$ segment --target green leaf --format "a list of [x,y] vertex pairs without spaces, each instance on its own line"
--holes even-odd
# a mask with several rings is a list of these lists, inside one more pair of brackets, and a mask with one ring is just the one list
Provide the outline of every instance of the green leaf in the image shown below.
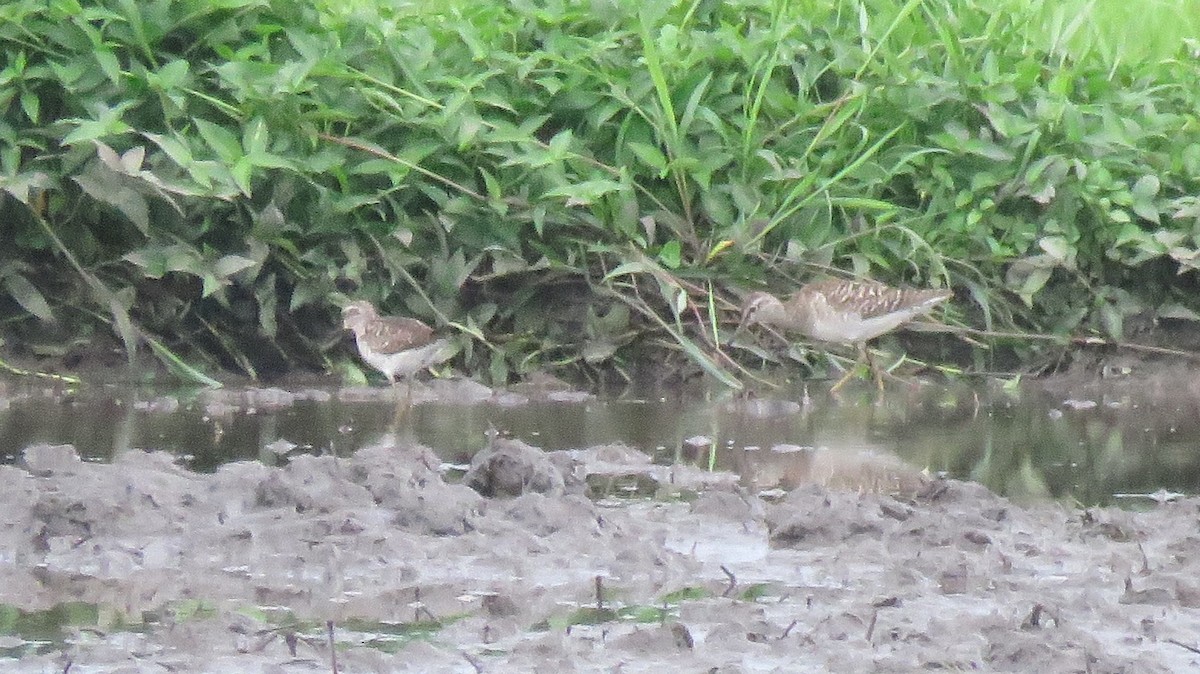
[[121,116],[127,108],[134,105],[134,101],[127,101],[111,107],[101,103],[97,103],[91,106],[94,115],[94,119],[82,119],[76,118],[65,121],[75,125],[75,129],[62,138],[61,145],[72,145],[93,141],[111,136],[125,134],[133,129],[122,120]]
[[1063,236],[1046,236],[1039,240],[1039,246],[1057,262],[1067,266],[1071,266],[1073,262],[1075,251],[1073,247]]
[[1161,185],[1159,179],[1152,175],[1145,175],[1137,181],[1131,191],[1132,202],[1130,206],[1134,213],[1143,219],[1158,224],[1160,220],[1160,212],[1154,201],[1159,192]]
[[668,164],[666,156],[656,147],[647,143],[635,142],[628,142],[627,146],[639,160],[648,166],[658,171],[658,177],[661,178],[666,176],[668,169]]
[[118,59],[112,51],[106,48],[100,48],[93,52],[94,56],[102,71],[113,85],[119,85],[122,73]]
[[40,99],[33,91],[22,91],[20,98],[21,107],[30,121],[36,125],[40,123]]
[[679,240],[671,240],[663,245],[657,257],[660,262],[665,266],[671,269],[678,269],[681,264],[681,246]]
[[[122,341],[126,351],[127,358],[131,364],[135,357],[138,345],[138,333],[133,324],[128,312],[128,308],[122,303],[117,295],[111,295],[108,304],[115,329]],[[132,294],[132,288],[128,288],[130,294]]]
[[252,196],[251,185],[251,174],[253,173],[254,165],[248,158],[244,157],[237,160],[230,168],[231,174],[240,191],[248,197]]
[[214,265],[214,273],[222,278],[226,278],[244,270],[253,267],[257,264],[253,259],[239,255],[230,254],[222,257],[217,260]]
[[591,204],[604,195],[621,190],[624,186],[619,182],[603,179],[594,179],[561,187],[547,192],[547,196],[556,197],[567,197],[567,206],[586,205]]
[[243,157],[244,153],[241,144],[229,130],[203,119],[195,118],[194,121],[201,136],[218,157],[228,164],[232,164]]
[[41,320],[49,322],[54,320],[53,312],[42,293],[25,277],[15,272],[7,274],[2,278],[5,289],[9,294],[21,307]]
[[612,280],[621,276],[642,273],[650,271],[649,267],[644,261],[638,260],[623,263],[612,270],[603,277],[602,282],[607,283]]
[[210,377],[187,363],[156,339],[146,335],[146,340],[155,356],[174,374],[184,380],[212,388],[219,388],[223,386],[220,382]]
[[161,66],[153,75],[152,83],[158,88],[164,90],[173,89],[179,87],[185,83],[189,70],[189,62],[183,59],[175,59]]
[[[149,236],[149,206],[145,198],[126,183],[128,180],[102,164],[91,164],[85,172],[74,177],[74,181],[90,196],[98,201],[113,206],[132,223],[136,226],[143,236]],[[120,165],[120,159],[113,153],[104,160]],[[100,143],[97,148],[102,157],[107,146]]]
[[1033,296],[1041,290],[1049,279],[1052,273],[1052,269],[1048,268],[1036,268],[1027,276],[1022,284],[1017,290],[1018,295],[1020,296],[1027,306],[1033,306]]
[[1157,196],[1160,190],[1161,184],[1158,178],[1153,175],[1147,175],[1142,177],[1137,181],[1132,189],[1132,192],[1135,198],[1145,199],[1149,199]]

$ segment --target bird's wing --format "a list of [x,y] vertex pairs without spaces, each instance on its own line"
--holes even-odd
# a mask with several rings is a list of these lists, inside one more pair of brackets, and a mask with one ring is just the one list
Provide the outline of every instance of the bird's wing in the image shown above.
[[406,317],[384,317],[376,320],[369,325],[364,336],[369,342],[371,349],[377,353],[386,355],[427,345],[433,341],[434,334],[432,329],[419,320]]
[[950,297],[947,291],[932,290],[898,289],[874,281],[842,281],[832,280],[812,284],[813,290],[822,293],[832,309],[849,314],[857,314],[863,321],[909,309],[915,309],[914,313],[920,313],[933,307],[938,301]]

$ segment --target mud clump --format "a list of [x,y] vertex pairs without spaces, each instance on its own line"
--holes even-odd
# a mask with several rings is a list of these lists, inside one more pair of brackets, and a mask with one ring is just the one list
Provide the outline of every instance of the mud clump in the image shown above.
[[[92,623],[68,622],[57,637],[38,645],[14,629],[0,654],[3,671],[329,671],[331,625],[342,672],[555,671],[668,671],[906,672],[935,669],[1018,672],[1179,672],[1200,667],[1200,529],[1200,499],[1183,499],[1145,512],[1016,505],[974,484],[937,480],[890,491],[808,483],[769,501],[739,485],[732,475],[654,464],[634,449],[608,446],[547,455],[525,444],[499,439],[459,483],[445,478],[438,458],[424,447],[387,439],[344,458],[298,455],[277,468],[254,462],[229,463],[212,474],[191,473],[163,453],[126,452],[110,465],[80,461],[70,446],[30,447],[18,466],[1,466],[0,602],[31,615],[68,605],[96,607]],[[649,475],[661,488],[654,498],[588,500],[579,487],[589,476]]]
[[492,444],[475,455],[463,479],[463,483],[487,497],[512,497],[530,493],[560,495],[566,490],[563,474],[544,452],[518,440],[496,438]]

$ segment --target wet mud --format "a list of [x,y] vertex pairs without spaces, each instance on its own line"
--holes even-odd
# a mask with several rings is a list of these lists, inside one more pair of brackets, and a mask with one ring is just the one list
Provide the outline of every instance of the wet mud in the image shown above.
[[[1200,668],[1200,500],[1186,497],[1136,512],[1110,508],[1072,509],[1053,503],[1018,505],[971,483],[931,479],[890,464],[874,467],[856,482],[844,468],[815,459],[810,482],[788,491],[752,492],[731,473],[655,464],[636,449],[616,445],[547,453],[515,440],[494,438],[462,476],[427,449],[391,435],[346,457],[295,455],[277,467],[254,461],[231,462],[212,473],[189,472],[167,453],[130,451],[107,463],[82,461],[71,445],[34,445],[0,474],[0,602],[13,623],[69,607],[91,607],[88,620],[67,620],[53,637],[8,636],[0,645],[0,669],[13,672],[437,672],[905,672],[928,670],[1012,672],[1177,672]],[[625,498],[596,484],[629,477],[651,485],[651,494]]]

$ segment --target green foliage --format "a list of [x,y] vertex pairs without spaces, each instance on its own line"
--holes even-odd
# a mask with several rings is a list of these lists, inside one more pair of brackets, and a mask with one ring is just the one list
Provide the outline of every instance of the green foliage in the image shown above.
[[[621,366],[644,345],[669,350],[733,386],[735,364],[716,347],[739,290],[766,280],[783,290],[809,270],[836,268],[889,281],[940,282],[959,288],[964,321],[989,327],[1121,336],[1126,318],[1142,311],[1193,319],[1200,236],[1199,65],[1183,44],[1158,43],[1133,57],[1109,27],[1124,15],[1086,5],[1072,13],[1014,0],[1006,13],[977,0],[692,2],[673,5],[610,0],[587,3],[344,3],[291,0],[9,0],[0,11],[0,230],[12,244],[0,249],[0,311],[18,337],[52,318],[111,332],[132,352],[143,343],[183,376],[200,380],[220,366],[255,376],[294,367],[326,368],[337,344],[336,305],[344,294],[365,297],[459,334],[467,366],[500,381],[543,365]],[[1195,1],[1156,9],[1181,37],[1196,37]]]

